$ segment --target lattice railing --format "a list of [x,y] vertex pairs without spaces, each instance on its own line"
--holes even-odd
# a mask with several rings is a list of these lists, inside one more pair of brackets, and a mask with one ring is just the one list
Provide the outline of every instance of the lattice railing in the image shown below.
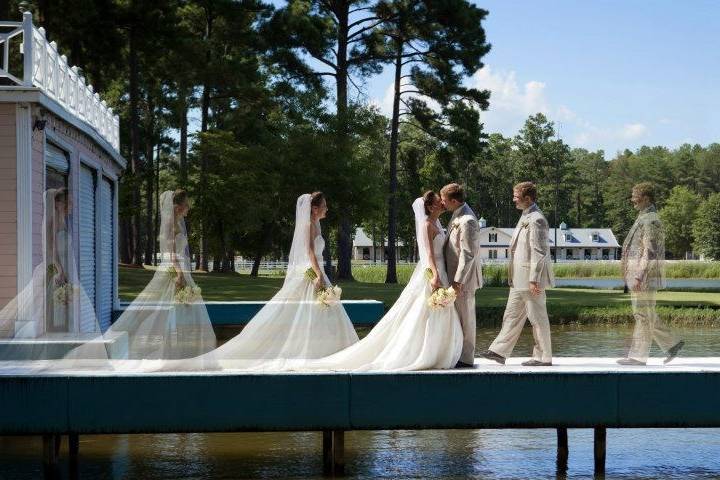
[[[0,33],[0,48],[2,48],[2,65],[0,65],[0,77],[22,87],[34,87],[38,88],[72,114],[94,128],[115,150],[119,152],[119,118],[86,81],[79,71],[78,67],[69,65],[66,56],[59,54],[56,43],[47,41],[44,28],[36,28],[32,22],[32,13],[24,12],[22,22],[0,22],[0,28],[7,31]],[[22,34],[20,49],[22,56],[22,79],[12,73],[13,69],[10,44],[12,38]]]

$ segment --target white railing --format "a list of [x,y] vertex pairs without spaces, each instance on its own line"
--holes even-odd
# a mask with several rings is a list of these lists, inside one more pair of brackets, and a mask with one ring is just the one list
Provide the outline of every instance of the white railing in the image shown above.
[[[6,78],[22,87],[36,87],[73,115],[88,124],[100,134],[115,150],[119,152],[119,118],[107,104],[99,96],[80,73],[78,67],[69,65],[66,56],[59,54],[56,43],[47,41],[44,28],[36,28],[32,22],[32,13],[24,12],[22,22],[0,22],[0,28],[13,30],[0,34],[0,46],[2,46],[2,65],[0,65],[0,78]],[[23,78],[19,79],[10,72],[10,39],[21,34],[23,38],[20,51],[23,56]]]

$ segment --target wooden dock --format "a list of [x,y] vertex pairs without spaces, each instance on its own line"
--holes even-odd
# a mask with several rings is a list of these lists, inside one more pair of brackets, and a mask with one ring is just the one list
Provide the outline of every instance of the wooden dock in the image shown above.
[[595,432],[595,467],[598,474],[604,472],[606,428],[673,428],[720,427],[720,358],[681,358],[664,367],[658,358],[645,367],[623,367],[615,365],[612,358],[558,358],[552,367],[521,367],[521,357],[502,366],[478,359],[475,369],[413,372],[248,373],[239,371],[138,373],[120,373],[108,371],[85,373],[74,372],[33,373],[17,364],[0,364],[0,434],[43,435],[45,461],[50,472],[57,462],[59,437],[69,436],[71,465],[76,463],[78,435],[97,434],[259,431],[323,431],[326,474],[342,472],[344,432],[353,430],[555,428],[558,433],[558,462],[568,461],[567,428],[592,428]]

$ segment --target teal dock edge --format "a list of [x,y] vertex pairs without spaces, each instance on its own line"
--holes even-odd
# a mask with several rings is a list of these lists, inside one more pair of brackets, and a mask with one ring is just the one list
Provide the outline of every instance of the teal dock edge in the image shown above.
[[[253,317],[267,302],[261,301],[211,301],[205,302],[211,322],[215,326],[231,326],[247,324]],[[376,300],[343,300],[342,303],[349,317],[354,325],[361,326],[373,325],[384,316],[384,304]],[[121,302],[120,307],[113,312],[113,321],[118,318],[130,302]]]
[[235,374],[220,373],[176,374],[0,376],[0,434],[134,433],[257,431],[359,430],[469,428],[706,427],[720,427],[720,372],[616,373],[509,373],[416,372],[408,373]]

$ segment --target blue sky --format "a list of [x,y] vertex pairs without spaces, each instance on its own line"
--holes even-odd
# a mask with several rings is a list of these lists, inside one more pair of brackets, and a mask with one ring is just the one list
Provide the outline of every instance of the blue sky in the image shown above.
[[[546,0],[489,0],[476,3],[490,12],[484,27],[493,50],[483,59],[486,66],[467,82],[492,91],[490,110],[482,115],[487,131],[515,135],[528,115],[541,111],[555,121],[564,140],[572,146],[605,150],[607,159],[623,148],[634,149],[644,144],[674,147],[686,142],[704,144],[720,141],[720,36],[718,32],[720,0],[614,0],[594,1]],[[390,110],[392,72],[388,70],[363,84],[364,99],[376,104],[387,114]]]

